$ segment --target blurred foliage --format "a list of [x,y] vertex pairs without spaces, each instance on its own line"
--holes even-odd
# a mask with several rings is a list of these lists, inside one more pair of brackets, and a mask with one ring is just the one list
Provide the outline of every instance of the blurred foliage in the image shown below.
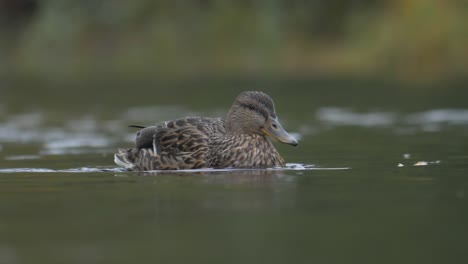
[[2,72],[49,77],[77,78],[91,75],[114,76],[160,76],[173,77],[207,75],[268,75],[305,76],[328,75],[384,76],[405,80],[434,80],[460,77],[468,73],[468,6],[465,0],[311,0],[230,1],[200,0],[195,1],[113,0],[0,0],[0,51]]

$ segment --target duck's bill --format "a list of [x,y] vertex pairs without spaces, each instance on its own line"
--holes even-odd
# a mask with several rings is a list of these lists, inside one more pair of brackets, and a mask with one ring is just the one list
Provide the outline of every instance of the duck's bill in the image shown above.
[[282,126],[277,119],[269,119],[266,123],[264,128],[262,128],[262,131],[267,135],[273,138],[282,143],[289,144],[294,146],[298,145],[298,141],[285,130]]

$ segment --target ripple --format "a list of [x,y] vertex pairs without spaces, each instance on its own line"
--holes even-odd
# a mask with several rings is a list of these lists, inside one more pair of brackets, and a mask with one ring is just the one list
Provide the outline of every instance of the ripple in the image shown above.
[[468,125],[468,109],[434,109],[426,111],[413,113],[401,114],[394,112],[388,112],[374,111],[359,113],[349,109],[334,107],[325,107],[318,110],[316,114],[317,119],[326,124],[337,126],[354,126],[370,128],[375,127],[384,127],[395,126],[397,132],[414,131],[414,128],[429,132],[439,131],[449,126],[460,125]]
[[56,172],[58,171],[50,169],[44,168],[8,168],[4,169],[0,169],[0,173],[47,173]]
[[394,113],[386,112],[380,112],[358,113],[352,111],[344,108],[326,107],[327,108],[322,108],[317,112],[317,116],[319,120],[333,124],[338,125],[351,125],[367,127],[382,126],[388,126],[394,124],[396,120],[396,117]]
[[462,109],[434,109],[436,110],[431,110],[423,112],[410,114],[405,117],[405,122],[411,124],[422,124],[447,123],[453,125],[464,125],[468,124],[468,110]]
[[10,155],[12,156],[7,156],[6,155],[5,160],[11,160],[9,161],[18,160],[34,160],[39,159],[42,157],[39,155]]
[[103,148],[107,147],[111,144],[111,140],[107,138],[103,135],[91,134],[88,133],[84,134],[76,134],[72,136],[44,143],[44,148],[41,152],[41,154],[57,155],[68,154],[75,154],[87,153],[91,152],[85,148]]
[[0,169],[0,173],[86,173],[107,172],[121,172],[125,171],[124,169],[120,168],[103,168],[83,167],[79,167],[81,168],[77,168],[63,169],[57,170],[45,168],[12,168]]
[[[271,168],[263,169],[244,169],[230,168],[220,169],[206,168],[202,169],[182,170],[174,170],[170,171],[166,170],[156,170],[151,172],[178,173],[208,172],[220,172],[253,171],[293,171],[316,170],[347,170],[352,168],[346,167],[317,167],[314,165],[310,165],[294,163],[289,163],[284,167]],[[104,168],[94,167],[79,167],[77,168],[63,169],[57,170],[45,168],[10,168],[0,169],[0,173],[87,173],[110,172],[129,172],[123,168],[117,167]]]

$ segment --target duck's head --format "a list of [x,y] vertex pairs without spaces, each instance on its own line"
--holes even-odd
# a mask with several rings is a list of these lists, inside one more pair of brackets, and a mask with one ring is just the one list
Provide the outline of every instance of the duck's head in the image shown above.
[[294,146],[298,145],[298,141],[285,130],[280,123],[275,112],[274,102],[268,95],[262,92],[254,91],[247,91],[241,93],[236,99],[228,113],[226,120],[226,127],[229,133],[244,134],[257,134],[271,137],[282,143],[289,144]]

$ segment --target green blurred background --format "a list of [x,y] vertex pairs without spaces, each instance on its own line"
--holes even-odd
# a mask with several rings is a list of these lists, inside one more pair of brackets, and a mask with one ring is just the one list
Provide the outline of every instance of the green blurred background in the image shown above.
[[113,0],[80,1],[74,0],[0,0],[0,65],[2,75],[48,79],[76,80],[82,78],[156,78],[171,79],[222,76],[244,76],[323,77],[349,76],[360,78],[386,78],[407,81],[427,82],[458,79],[468,73],[468,3],[464,0],[311,0],[229,1],[199,0],[195,1]]

